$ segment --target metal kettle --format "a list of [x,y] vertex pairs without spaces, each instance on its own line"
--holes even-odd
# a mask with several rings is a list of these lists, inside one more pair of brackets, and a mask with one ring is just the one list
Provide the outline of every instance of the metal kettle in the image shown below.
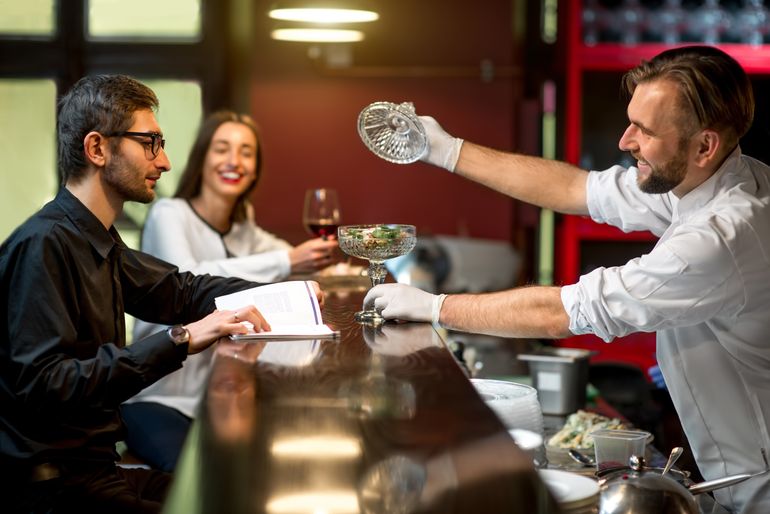
[[632,456],[630,460],[630,468],[618,473],[611,473],[600,479],[600,514],[698,514],[699,510],[694,498],[688,489],[676,480],[663,475],[656,469],[645,468],[644,457]]

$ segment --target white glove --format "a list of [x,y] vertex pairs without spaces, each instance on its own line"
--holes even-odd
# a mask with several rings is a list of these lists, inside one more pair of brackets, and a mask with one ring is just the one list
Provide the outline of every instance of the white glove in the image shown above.
[[427,148],[420,158],[423,161],[448,170],[454,172],[459,156],[461,147],[463,143],[463,139],[453,137],[446,132],[444,130],[435,119],[429,116],[418,116],[425,129],[428,141]]
[[365,308],[373,303],[374,307],[385,319],[399,319],[409,321],[431,322],[438,323],[441,306],[446,295],[434,295],[414,287],[403,284],[380,284],[371,289],[365,297],[363,303]]

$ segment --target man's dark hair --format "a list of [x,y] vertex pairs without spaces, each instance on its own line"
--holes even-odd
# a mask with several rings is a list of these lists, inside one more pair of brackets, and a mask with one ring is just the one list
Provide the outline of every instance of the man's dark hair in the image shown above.
[[638,66],[626,73],[623,79],[623,85],[627,95],[632,95],[637,85],[658,80],[670,80],[676,85],[680,93],[680,106],[686,122],[691,126],[680,129],[694,131],[704,129],[710,129],[726,134],[728,147],[733,147],[752,125],[755,105],[751,83],[747,75],[738,62],[723,51],[711,46],[685,46],[664,51],[649,61],[644,61]]
[[[133,78],[123,75],[99,75],[82,77],[60,100],[57,124],[58,148],[58,166],[62,184],[70,180],[80,180],[86,168],[83,141],[88,132],[95,131],[105,134],[128,130],[132,126],[134,113],[139,110],[157,111],[159,99],[151,89]],[[111,148],[115,148],[118,142],[111,142]]]

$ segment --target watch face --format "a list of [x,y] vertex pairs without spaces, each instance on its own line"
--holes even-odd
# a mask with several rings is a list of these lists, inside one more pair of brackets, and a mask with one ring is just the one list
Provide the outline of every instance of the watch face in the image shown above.
[[181,344],[189,342],[189,333],[187,329],[181,326],[173,326],[169,332],[171,337],[175,344]]

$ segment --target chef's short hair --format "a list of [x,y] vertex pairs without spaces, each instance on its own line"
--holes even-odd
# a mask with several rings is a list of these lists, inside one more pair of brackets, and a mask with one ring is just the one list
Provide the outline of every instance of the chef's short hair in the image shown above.
[[739,63],[722,50],[709,46],[694,45],[667,50],[627,72],[623,78],[623,87],[630,98],[637,85],[659,80],[669,80],[675,83],[681,95],[681,106],[688,115],[691,127],[682,127],[681,131],[708,129],[716,130],[726,137],[728,146],[732,147],[749,130],[753,121],[755,104],[751,83],[747,75]]

